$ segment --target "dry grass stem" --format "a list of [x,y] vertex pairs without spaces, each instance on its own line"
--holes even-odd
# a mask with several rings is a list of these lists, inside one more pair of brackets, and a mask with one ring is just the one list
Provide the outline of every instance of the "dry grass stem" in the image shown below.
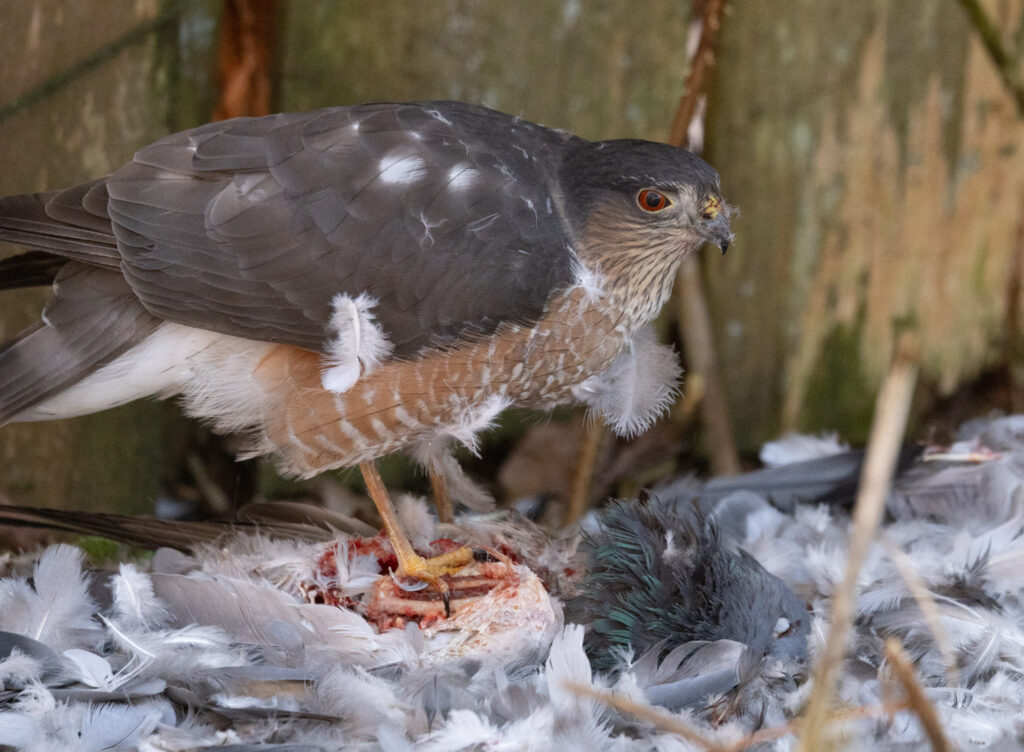
[[846,637],[853,619],[857,579],[866,554],[875,537],[884,510],[904,433],[913,395],[917,372],[917,341],[912,331],[906,330],[899,335],[891,368],[877,398],[874,417],[855,507],[844,578],[833,598],[831,628],[814,674],[814,692],[808,705],[800,737],[800,749],[806,752],[816,752],[824,748],[825,728],[833,699],[835,678],[844,657]]
[[209,508],[217,513],[224,514],[230,512],[233,504],[227,494],[220,488],[212,477],[207,466],[197,454],[191,453],[187,457],[186,462],[187,468],[192,475],[198,489]]
[[950,752],[952,748],[942,729],[940,721],[934,707],[926,696],[910,661],[898,640],[889,637],[885,644],[886,657],[897,679],[907,694],[909,707],[916,714],[924,729],[935,752]]
[[[904,700],[892,700],[879,705],[863,706],[839,709],[831,712],[828,717],[828,724],[847,722],[886,715],[891,716],[900,711],[910,709],[909,703]],[[760,730],[726,748],[726,752],[742,752],[752,746],[767,743],[790,734],[799,734],[802,722],[798,719],[785,725]]]
[[[646,721],[667,732],[676,734],[686,740],[712,752],[742,752],[752,746],[767,743],[790,734],[799,733],[802,724],[799,719],[785,725],[760,730],[730,745],[724,746],[708,738],[688,724],[656,707],[610,692],[575,683],[565,683],[565,687],[577,695],[598,701],[621,712]],[[887,715],[912,708],[909,701],[899,700],[877,705],[846,708],[828,713],[828,723],[840,723]]]
[[601,447],[608,432],[603,422],[597,417],[592,421],[585,421],[583,441],[578,453],[570,482],[570,486],[562,525],[569,526],[576,523],[586,514],[589,503],[595,468]]
[[732,475],[740,472],[741,467],[729,416],[727,402],[713,337],[710,316],[700,277],[700,264],[698,255],[683,260],[677,274],[675,294],[676,321],[683,336],[690,381],[699,378],[705,388],[699,405],[709,441],[709,456],[712,472],[716,475]]
[[[678,325],[685,347],[690,381],[701,379],[706,387],[700,406],[709,444],[709,457],[714,475],[733,474],[740,472],[739,458],[728,412],[723,383],[719,370],[708,306],[701,284],[699,257],[695,255],[683,262],[677,275],[674,303]],[[715,57],[714,50],[725,12],[725,0],[707,0],[703,6],[699,41],[693,53],[684,91],[674,116],[668,142],[682,148],[690,148],[688,132],[691,122],[700,115]]]
[[949,688],[959,687],[959,672],[951,640],[942,623],[937,605],[927,585],[918,573],[911,558],[905,553],[884,533],[881,539],[891,559],[910,590],[935,641],[946,668],[946,680]]
[[661,729],[677,735],[690,742],[698,745],[711,752],[726,752],[726,748],[709,739],[680,719],[648,704],[642,704],[626,697],[580,684],[569,682],[563,686],[580,696],[592,699],[614,708],[619,711],[649,722]]
[[670,130],[668,142],[683,148],[688,148],[688,129],[699,108],[700,103],[705,94],[709,77],[715,58],[715,47],[725,10],[725,0],[707,0],[704,4],[701,19],[702,26],[699,40],[691,59],[690,71],[687,77],[684,93],[676,110]]

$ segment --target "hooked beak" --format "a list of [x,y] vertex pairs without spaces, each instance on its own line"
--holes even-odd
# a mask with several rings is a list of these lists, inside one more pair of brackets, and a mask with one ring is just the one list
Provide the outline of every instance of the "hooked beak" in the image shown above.
[[724,255],[731,243],[733,236],[730,230],[729,217],[730,213],[729,208],[718,198],[712,195],[705,203],[703,207],[703,216],[699,223],[698,232],[704,239],[717,245]]

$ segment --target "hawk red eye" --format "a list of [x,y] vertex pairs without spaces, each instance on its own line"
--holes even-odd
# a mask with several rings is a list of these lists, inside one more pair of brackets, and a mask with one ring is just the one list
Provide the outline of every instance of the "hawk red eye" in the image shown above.
[[668,198],[662,193],[656,190],[650,189],[643,189],[638,193],[637,198],[638,205],[643,209],[650,212],[656,212],[665,208],[671,204]]

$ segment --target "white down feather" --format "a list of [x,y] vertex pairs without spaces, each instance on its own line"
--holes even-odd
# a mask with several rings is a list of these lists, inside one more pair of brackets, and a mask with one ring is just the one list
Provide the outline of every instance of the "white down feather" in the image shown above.
[[633,437],[643,432],[668,408],[677,392],[682,372],[675,353],[670,347],[658,343],[652,329],[646,326],[637,333],[625,351],[604,370],[585,380],[572,390],[574,397],[587,405],[607,422],[616,434],[626,437]]
[[390,354],[392,347],[381,328],[377,325],[372,310],[378,301],[364,292],[354,299],[344,294],[337,295],[332,302],[333,310],[330,322],[330,327],[334,335],[328,345],[326,361],[327,366],[321,376],[321,383],[325,389],[338,393],[346,392],[363,374],[371,371]]

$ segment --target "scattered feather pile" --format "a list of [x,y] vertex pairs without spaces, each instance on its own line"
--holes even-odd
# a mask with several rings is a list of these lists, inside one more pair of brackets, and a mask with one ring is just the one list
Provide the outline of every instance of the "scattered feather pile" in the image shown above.
[[[347,749],[384,750],[698,750],[713,745],[785,750],[796,747],[791,727],[813,691],[809,675],[824,642],[832,593],[842,576],[849,523],[848,486],[860,459],[834,441],[794,441],[771,449],[773,467],[721,484],[684,479],[637,502],[612,504],[588,522],[582,540],[552,538],[524,519],[504,514],[467,518],[459,527],[437,525],[416,506],[405,510],[418,548],[464,543],[494,554],[469,573],[448,620],[426,599],[403,591],[387,576],[387,542],[362,532],[293,537],[239,529],[221,540],[179,534],[176,551],[160,548],[149,564],[123,564],[116,573],[87,572],[78,548],[57,544],[0,580],[0,749],[43,751],[231,749],[288,752]],[[856,620],[839,685],[840,700],[850,710],[832,724],[838,749],[926,749],[928,738],[884,660],[886,638],[899,639],[949,740],[958,748],[1018,748],[1024,741],[1024,459],[1024,415],[965,425],[961,442],[940,452],[928,452],[900,473],[889,501],[888,518],[862,570]],[[598,699],[595,689],[653,709],[669,721],[657,724]],[[705,743],[675,734],[670,723],[688,725]],[[0,508],[0,522],[18,516]]]

